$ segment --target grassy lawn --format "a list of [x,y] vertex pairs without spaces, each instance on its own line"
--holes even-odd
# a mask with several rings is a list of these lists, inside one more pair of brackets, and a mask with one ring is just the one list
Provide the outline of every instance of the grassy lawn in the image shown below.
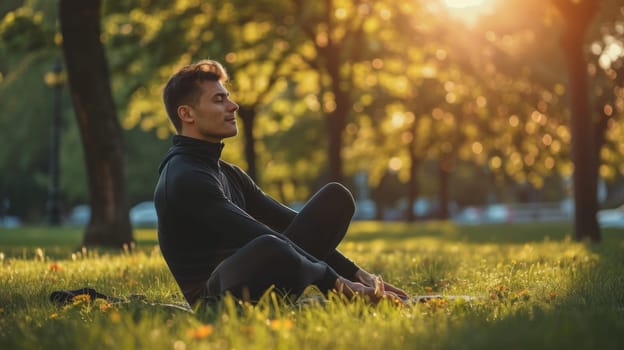
[[[346,302],[334,296],[325,304],[296,304],[269,293],[257,306],[244,305],[228,298],[215,309],[199,310],[194,314],[152,303],[182,303],[183,299],[158,250],[155,230],[136,231],[137,250],[133,253],[82,249],[80,229],[26,228],[0,231],[0,349],[276,349],[458,349],[624,349],[624,230],[603,230],[603,243],[596,245],[575,242],[570,238],[571,228],[568,224],[543,224],[460,226],[444,222],[409,224],[395,223],[355,222],[340,249],[369,271],[381,274],[387,280],[415,294],[471,295],[479,298],[471,301],[445,299],[401,307],[385,303],[370,307],[361,301]],[[110,295],[123,296],[142,294],[146,299],[120,304],[82,300],[60,307],[48,302],[52,290],[78,288],[88,286]]]

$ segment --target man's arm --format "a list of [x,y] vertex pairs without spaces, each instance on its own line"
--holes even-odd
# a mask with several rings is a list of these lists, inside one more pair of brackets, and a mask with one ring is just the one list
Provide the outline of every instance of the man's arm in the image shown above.
[[245,196],[246,206],[245,210],[254,218],[270,227],[277,232],[283,232],[290,224],[297,214],[297,212],[277,201],[262,191],[248,175],[237,166],[231,165],[233,174],[237,179]]
[[236,248],[241,246],[261,235],[268,234],[278,237],[286,242],[301,255],[313,262],[319,262],[327,266],[327,273],[324,280],[335,280],[334,284],[330,288],[348,297],[358,295],[367,297],[372,302],[376,302],[383,298],[390,298],[398,301],[397,294],[392,292],[392,289],[385,288],[386,284],[367,284],[368,280],[355,280],[344,278],[326,262],[314,257],[284,235],[273,230],[250,215],[226,198],[219,196],[206,197],[202,197],[202,191],[196,190],[185,194],[191,197],[196,196],[203,199],[203,205],[195,207],[192,211],[193,216],[207,221],[211,227],[217,228],[221,231],[219,235],[221,239],[219,245],[226,249]]
[[[237,168],[237,174],[243,186],[247,203],[247,212],[257,219],[261,222],[266,224],[276,231],[283,232],[290,224],[297,214],[295,211],[283,205],[265,193],[241,170]],[[322,259],[341,275],[352,281],[356,281],[355,274],[359,267],[352,261],[346,257],[338,250],[334,251]]]
[[[212,236],[219,241],[214,243],[224,249],[235,249],[262,235],[268,234],[276,236],[286,241],[305,257],[314,262],[321,261],[305,251],[285,236],[268,225],[258,220],[227,198],[222,191],[217,177],[211,176],[209,172],[194,172],[192,178],[176,181],[177,185],[170,189],[170,195],[179,199],[173,201],[179,204],[176,208],[177,214],[187,226],[195,228],[198,232],[210,231]],[[290,217],[290,211],[296,216],[295,212],[281,205],[267,196],[270,200],[265,203],[282,212],[283,217]]]
[[[253,181],[249,176],[238,167],[234,167],[237,176],[243,187],[247,204],[247,212],[276,231],[283,232],[291,223],[297,213],[291,209],[283,205],[262,191]],[[346,257],[336,249],[321,260],[326,263],[340,275],[353,282],[362,284],[367,287],[374,287],[375,282],[379,277],[369,273],[361,268],[351,260]],[[405,292],[383,281],[383,285],[387,291],[393,292],[399,295],[407,296]],[[297,246],[300,250],[304,252],[309,256],[312,256],[301,248]],[[280,235],[287,239],[284,235]]]

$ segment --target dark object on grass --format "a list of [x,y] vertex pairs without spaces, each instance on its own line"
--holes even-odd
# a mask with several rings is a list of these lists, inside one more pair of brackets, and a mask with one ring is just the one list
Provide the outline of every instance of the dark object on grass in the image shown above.
[[89,295],[91,301],[94,301],[96,299],[103,299],[111,303],[116,303],[125,301],[123,299],[109,296],[103,294],[98,292],[94,288],[84,288],[73,290],[65,290],[53,291],[50,296],[50,301],[54,303],[61,304],[65,304],[73,302],[75,297],[79,295]]
[[418,295],[410,297],[404,300],[408,303],[413,303],[411,304],[420,303],[426,303],[432,300],[462,300],[467,302],[472,301],[483,299],[482,298],[473,296],[465,295],[443,295],[437,294],[435,295]]
[[125,298],[108,296],[99,292],[92,288],[86,287],[74,290],[60,290],[52,292],[49,298],[51,302],[60,305],[72,303],[75,297],[81,295],[89,295],[91,301],[98,299],[103,299],[110,303],[118,304],[136,302],[141,302],[153,306],[164,306],[168,308],[172,308],[192,313],[195,312],[186,304],[156,303],[147,302],[147,297],[139,294],[132,294]]

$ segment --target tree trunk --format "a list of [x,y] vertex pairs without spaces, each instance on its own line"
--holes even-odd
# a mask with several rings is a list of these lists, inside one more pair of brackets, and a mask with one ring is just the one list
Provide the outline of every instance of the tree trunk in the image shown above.
[[605,143],[606,139],[606,134],[608,127],[609,121],[612,116],[605,113],[603,106],[608,103],[611,103],[612,106],[615,105],[615,101],[607,97],[602,97],[604,98],[597,100],[598,104],[595,109],[598,116],[600,116],[599,120],[595,123],[594,136],[594,141],[596,146],[594,149],[594,156],[599,165],[600,162],[600,150]]
[[587,71],[587,66],[583,52],[583,43],[586,30],[598,8],[599,0],[585,0],[577,4],[567,0],[555,0],[554,2],[561,12],[565,22],[565,28],[561,38],[561,44],[564,54],[568,71],[570,104],[571,110],[571,126],[572,158],[574,165],[574,184],[573,188],[575,200],[575,239],[580,240],[588,238],[596,242],[601,240],[600,229],[596,218],[597,210],[597,195],[598,161],[596,153],[595,127],[589,103]]
[[335,103],[335,109],[329,113],[327,122],[329,138],[328,158],[329,166],[329,181],[342,182],[343,178],[341,153],[342,149],[342,133],[346,126],[346,121],[350,106],[350,96],[348,91],[346,91],[342,85],[342,78],[340,72],[341,63],[340,58],[341,46],[337,44],[323,51],[324,57],[327,64],[327,70],[328,74],[331,78],[331,88],[334,95]]
[[340,115],[337,113],[331,113],[328,117],[328,123],[329,145],[328,153],[329,171],[329,181],[342,182],[343,178],[342,169],[342,160],[341,156],[342,144],[342,132],[345,125],[344,116]]
[[90,198],[91,217],[84,234],[83,244],[121,247],[133,241],[132,230],[129,219],[129,206],[127,198],[125,172],[125,152],[121,128],[118,120],[110,87],[108,66],[100,36],[100,1],[61,0],[59,6],[61,30],[63,38],[63,47],[72,99],[78,123],[84,150]]
[[327,122],[329,138],[328,158],[329,166],[329,181],[342,182],[343,178],[342,167],[342,158],[341,154],[342,148],[342,134],[345,127],[348,108],[349,103],[350,103],[348,94],[342,91],[333,90],[335,97],[336,109],[327,116]]
[[604,83],[609,87],[609,91],[603,91],[601,96],[597,100],[594,109],[599,118],[595,124],[594,136],[595,140],[594,156],[597,162],[597,166],[600,167],[600,152],[606,141],[606,135],[609,123],[615,112],[613,110],[609,115],[606,111],[604,107],[608,104],[612,106],[616,106],[617,100],[618,98],[614,89],[617,85],[618,88],[624,88],[624,65],[615,69],[617,77],[615,81],[609,81],[609,83]]
[[438,218],[444,220],[449,218],[449,213],[448,209],[449,205],[449,193],[450,173],[452,165],[451,162],[452,162],[450,154],[441,154],[438,164],[439,186],[438,193],[439,191],[439,207]]
[[245,158],[248,166],[247,173],[255,182],[258,182],[258,178],[256,160],[255,141],[253,133],[256,115],[255,106],[240,106],[238,113],[243,123],[244,151]]
[[381,201],[376,201],[375,212],[375,220],[378,221],[382,221],[383,219],[384,208],[385,206],[383,202]]
[[415,154],[413,142],[408,143],[410,158],[410,174],[408,182],[407,193],[407,197],[406,222],[412,222],[416,219],[413,208],[415,202],[418,196],[419,191],[418,182],[418,170],[420,166],[420,160]]

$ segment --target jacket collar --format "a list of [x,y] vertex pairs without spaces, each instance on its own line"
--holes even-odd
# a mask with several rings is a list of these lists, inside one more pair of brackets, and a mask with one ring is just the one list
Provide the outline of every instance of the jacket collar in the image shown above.
[[174,156],[180,154],[189,155],[210,163],[216,163],[219,167],[219,162],[224,145],[223,143],[215,143],[180,135],[175,135],[173,138],[173,147],[170,148],[162,162],[159,168],[159,173],[160,173],[168,161]]

